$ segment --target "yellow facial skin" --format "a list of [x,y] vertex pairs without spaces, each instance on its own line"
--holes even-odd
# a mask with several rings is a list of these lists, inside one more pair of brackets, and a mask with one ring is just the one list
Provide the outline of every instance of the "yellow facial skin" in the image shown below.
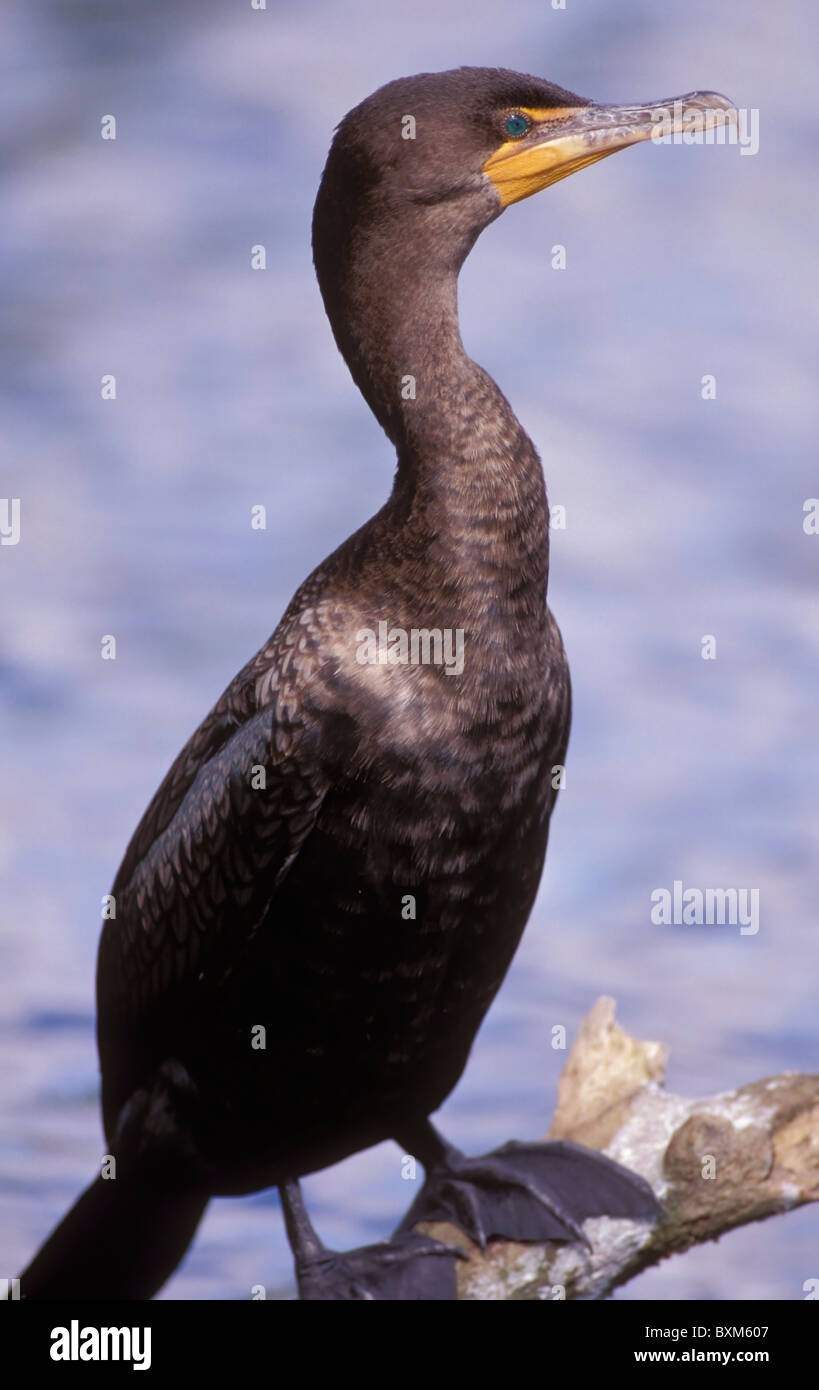
[[516,108],[511,114],[519,113],[528,117],[532,124],[529,132],[520,138],[506,140],[482,166],[496,188],[504,208],[631,144],[650,139],[665,115],[667,132],[683,129],[686,116],[690,111],[735,113],[733,105],[727,98],[712,92],[695,92],[641,106],[607,106],[595,105],[546,109]]

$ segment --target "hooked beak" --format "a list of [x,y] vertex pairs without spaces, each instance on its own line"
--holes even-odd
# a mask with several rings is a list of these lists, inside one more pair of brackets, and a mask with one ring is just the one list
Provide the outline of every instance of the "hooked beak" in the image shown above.
[[644,105],[556,107],[548,110],[522,110],[533,122],[530,132],[523,138],[506,142],[485,161],[484,171],[496,187],[503,207],[531,195],[588,165],[632,144],[680,131],[708,129],[712,125],[736,122],[737,114],[734,105],[728,98],[713,92],[694,92],[679,97]]

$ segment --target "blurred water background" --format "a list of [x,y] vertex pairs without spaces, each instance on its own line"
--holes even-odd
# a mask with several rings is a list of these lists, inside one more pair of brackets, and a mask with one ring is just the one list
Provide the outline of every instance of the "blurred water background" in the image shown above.
[[[392,450],[358,396],[335,349],[311,273],[310,211],[333,126],[349,107],[393,76],[469,63],[534,72],[597,100],[651,100],[706,86],[760,112],[760,150],[751,158],[732,148],[639,146],[512,209],[483,236],[461,276],[462,329],[468,351],[498,379],[541,451],[551,500],[567,508],[567,528],[554,534],[550,593],[571,661],[576,704],[567,783],[553,825],[547,871],[524,943],[441,1122],[451,1139],[472,1152],[546,1129],[564,1056],[550,1047],[555,1022],[572,1032],[600,992],[614,995],[627,1030],[671,1044],[670,1087],[701,1096],[785,1069],[817,1070],[816,576],[819,540],[802,532],[802,503],[819,492],[816,465],[816,102],[808,54],[819,28],[810,0],[773,5],[736,0],[568,0],[566,11],[518,0],[499,6],[471,0],[304,0],[300,6],[177,0],[29,0],[4,7],[0,234],[3,496],[22,498],[21,542],[2,548],[2,934],[0,959],[0,1274],[14,1274],[97,1169],[100,1151],[92,987],[100,907],[133,827],[172,759],[233,674],[268,635],[301,577],[382,503],[392,482]],[[819,1270],[819,1210],[809,1209],[741,1231],[642,1276],[617,1297],[793,1299]],[[275,1193],[212,1204],[193,1250],[163,1298],[246,1298],[253,1283],[288,1297],[292,1270]],[[412,1199],[393,1145],[384,1145],[306,1182],[313,1217],[325,1241],[343,1248],[383,1237]],[[652,926],[649,894],[673,883],[760,888],[761,930]],[[102,374],[117,374],[117,402],[100,400]],[[250,270],[250,246],[267,245],[268,270]],[[250,507],[267,506],[267,531],[250,530]],[[117,661],[100,660],[102,635],[117,636]],[[99,138],[104,114],[117,116],[117,141]],[[717,660],[700,659],[702,635],[717,636]],[[551,269],[552,245],[567,246],[567,270]],[[703,374],[716,375],[717,399],[700,398]]]

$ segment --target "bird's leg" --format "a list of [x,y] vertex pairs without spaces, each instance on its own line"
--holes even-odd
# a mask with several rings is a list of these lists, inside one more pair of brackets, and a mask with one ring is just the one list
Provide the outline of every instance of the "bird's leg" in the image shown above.
[[319,1261],[328,1253],[320,1240],[309,1218],[298,1181],[294,1179],[287,1179],[279,1185],[279,1190],[288,1240],[296,1262],[297,1272]]
[[493,1236],[518,1241],[576,1240],[588,1244],[580,1226],[587,1217],[604,1215],[656,1221],[663,1211],[648,1184],[636,1174],[596,1152],[569,1141],[521,1143],[512,1141],[482,1157],[470,1158],[446,1142],[426,1119],[395,1136],[402,1147],[421,1161],[427,1173],[424,1185],[395,1233],[408,1232],[420,1222],[449,1221],[462,1228],[482,1249]]
[[287,1234],[294,1256],[300,1300],[454,1300],[456,1296],[455,1259],[464,1256],[462,1252],[420,1235],[403,1232],[382,1243],[346,1252],[333,1251],[324,1246],[311,1224],[297,1180],[288,1178],[279,1184]]

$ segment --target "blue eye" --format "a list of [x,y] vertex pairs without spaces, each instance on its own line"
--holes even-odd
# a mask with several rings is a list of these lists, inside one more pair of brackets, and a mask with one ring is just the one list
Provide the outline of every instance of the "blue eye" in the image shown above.
[[507,135],[513,138],[519,137],[525,134],[530,128],[530,121],[522,113],[515,113],[506,118],[504,125],[504,130]]

